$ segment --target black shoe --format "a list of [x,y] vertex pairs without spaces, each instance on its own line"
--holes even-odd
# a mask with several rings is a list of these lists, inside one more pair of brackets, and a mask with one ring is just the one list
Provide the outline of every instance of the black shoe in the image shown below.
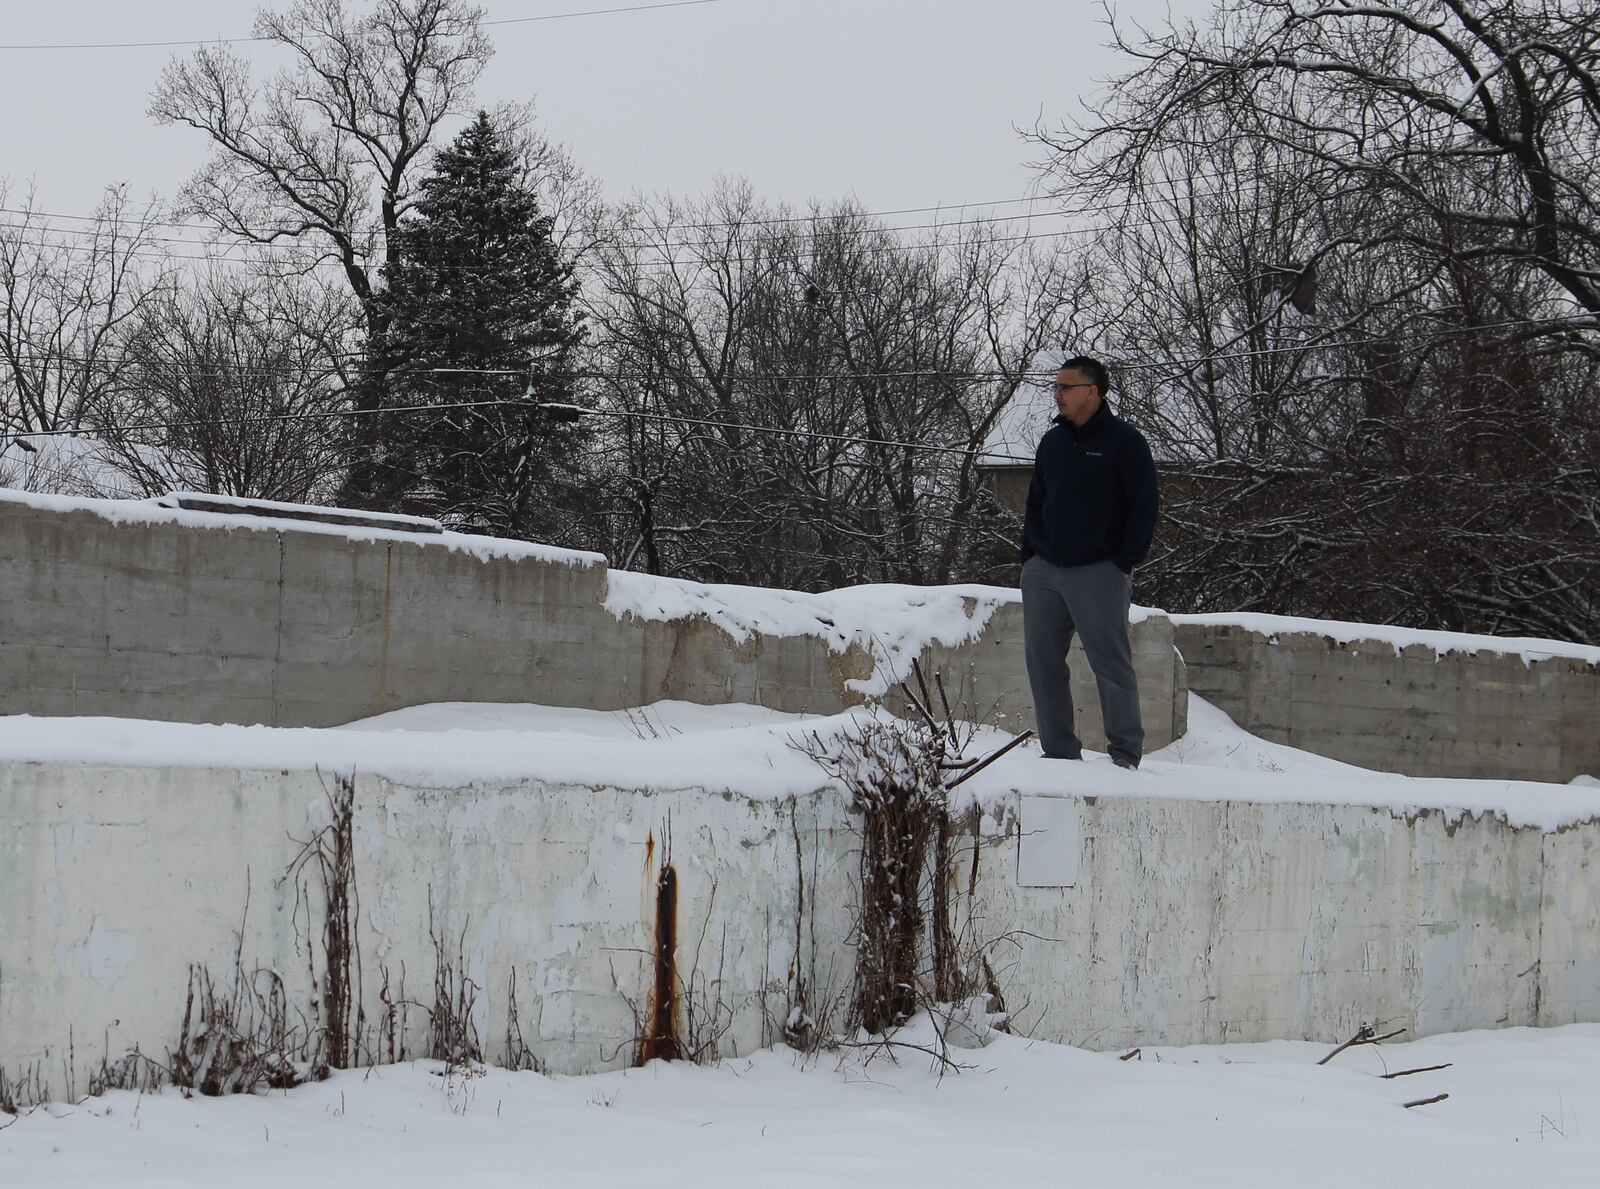
[[1065,760],[1077,760],[1081,761],[1082,757],[1081,753],[1076,755],[1066,755],[1054,753],[1042,752],[1043,758]]
[[1135,770],[1139,768],[1139,759],[1118,755],[1112,757],[1113,763],[1120,768]]

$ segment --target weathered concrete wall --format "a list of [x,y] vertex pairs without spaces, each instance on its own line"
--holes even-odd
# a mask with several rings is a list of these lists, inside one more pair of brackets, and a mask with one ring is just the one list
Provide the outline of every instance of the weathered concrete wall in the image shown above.
[[1227,712],[1241,727],[1263,738],[1359,765],[1418,776],[1463,777],[1566,782],[1579,775],[1600,773],[1600,666],[1564,656],[1526,661],[1520,654],[1487,650],[1438,652],[1424,643],[1399,649],[1384,641],[1346,641],[1308,632],[1281,632],[1271,636],[1239,626],[1180,621],[1176,640],[1186,662],[1188,687]]
[[[1070,887],[1018,887],[1018,801],[999,803],[958,849],[952,880],[963,891],[978,854],[977,896],[957,909],[992,946],[990,958],[1030,1034],[1092,1047],[1299,1038],[1338,1041],[1373,1019],[1416,1032],[1600,1020],[1600,933],[1593,926],[1600,875],[1600,821],[1548,833],[1485,817],[1450,820],[1437,811],[1410,818],[1365,807],[1137,799],[1062,799],[1079,818]],[[678,1006],[679,1030],[732,1054],[775,1040],[803,976],[815,1015],[848,985],[855,858],[848,817],[836,792],[778,802],[717,795],[513,784],[430,790],[359,778],[353,820],[360,986],[368,1049],[378,1050],[385,974],[391,1000],[431,1005],[436,958],[430,930],[477,989],[472,1019],[487,1056],[502,1061],[513,969],[523,1038],[547,1069],[574,1072],[628,1063],[651,995],[659,875],[669,858],[678,879],[676,972],[689,1003]],[[61,1093],[71,1032],[80,1088],[88,1068],[134,1044],[157,1056],[176,1041],[189,963],[202,963],[227,986],[239,952],[246,971],[271,970],[284,978],[292,1008],[310,1014],[309,960],[322,970],[320,883],[283,878],[304,841],[328,820],[326,789],[314,773],[139,769],[14,763],[0,766],[0,1066],[14,1077],[35,1064]],[[415,1005],[401,1019],[409,1053],[425,1051],[427,1012]],[[717,1026],[695,1028],[713,1002],[724,1005]]]
[[41,714],[110,715],[184,721],[324,726],[425,700],[537,701],[556,691],[574,706],[622,705],[640,669],[608,655],[634,644],[623,631],[597,640],[595,615],[605,582],[604,565],[494,559],[408,541],[366,541],[321,533],[115,522],[89,511],[57,511],[0,501],[0,711]]
[[[741,1052],[779,1038],[800,975],[815,969],[844,980],[849,974],[841,889],[848,846],[837,797],[781,802],[681,793],[527,785],[426,789],[358,777],[353,818],[358,995],[365,1014],[364,1051],[380,1052],[385,981],[391,1002],[411,1004],[399,1019],[406,1053],[425,1056],[439,942],[445,959],[475,987],[472,1023],[487,1059],[504,1061],[513,971],[522,1037],[549,1070],[574,1072],[629,1064],[651,1002],[659,874],[671,862],[676,874],[678,1025],[682,1038]],[[283,980],[294,1022],[315,1020],[311,966],[323,977],[323,889],[316,862],[286,878],[304,842],[330,821],[326,785],[316,774],[0,764],[0,897],[7,925],[0,933],[0,1068],[15,1078],[36,1063],[58,1094],[65,1085],[68,1033],[75,1039],[78,1087],[108,1051],[113,1059],[134,1045],[159,1058],[178,1038],[189,966],[198,963],[231,992],[238,953],[245,973],[272,971]],[[817,927],[798,930],[801,863]],[[726,1008],[713,1024],[696,1015],[721,1002]]]
[[[374,539],[285,528],[245,528],[190,512],[171,522],[112,519],[90,510],[58,510],[0,498],[0,713],[121,716],[180,721],[323,727],[429,701],[507,701],[617,710],[670,697],[705,703],[744,701],[788,711],[835,712],[862,699],[847,682],[871,676],[874,660],[863,643],[836,652],[818,635],[757,635],[740,642],[706,618],[650,619],[615,615],[604,606],[608,571],[599,555],[482,556],[426,537]],[[966,646],[930,650],[929,662],[971,678],[1019,724],[1031,715],[1021,649],[1019,608],[1003,607],[983,636]],[[1182,734],[1186,705],[1169,621],[1156,614],[1133,626],[1151,750]],[[1097,699],[1080,655],[1075,686],[1089,746],[1101,746]]]
[[1081,801],[1081,870],[1075,887],[1017,887],[1012,848],[998,852],[1002,876],[984,883],[978,912],[995,935],[1013,922],[1055,943],[1022,938],[1007,975],[1038,1015],[1036,1033],[1096,1048],[1263,1040],[1270,1038],[1344,1040],[1366,1021],[1407,1028],[1413,1035],[1515,1025],[1545,1026],[1600,1019],[1600,935],[1593,910],[1600,879],[1600,821],[1555,832],[1512,828],[1493,815],[1452,820],[1437,810],[1410,817],[1363,806],[1103,799]]

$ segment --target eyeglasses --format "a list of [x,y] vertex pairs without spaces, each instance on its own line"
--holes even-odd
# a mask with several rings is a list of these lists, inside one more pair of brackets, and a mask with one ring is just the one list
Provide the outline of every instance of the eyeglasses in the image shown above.
[[1094,383],[1090,382],[1064,383],[1056,382],[1053,387],[1056,394],[1062,394],[1078,387],[1098,387]]

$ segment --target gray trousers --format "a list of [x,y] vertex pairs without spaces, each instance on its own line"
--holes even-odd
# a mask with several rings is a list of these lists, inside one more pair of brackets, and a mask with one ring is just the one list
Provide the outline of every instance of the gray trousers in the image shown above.
[[1024,612],[1025,655],[1039,737],[1046,756],[1081,759],[1081,742],[1075,730],[1067,653],[1075,632],[1079,635],[1098,688],[1109,754],[1137,763],[1141,757],[1144,735],[1128,630],[1131,580],[1110,561],[1075,567],[1058,567],[1036,556],[1026,561],[1020,577]]

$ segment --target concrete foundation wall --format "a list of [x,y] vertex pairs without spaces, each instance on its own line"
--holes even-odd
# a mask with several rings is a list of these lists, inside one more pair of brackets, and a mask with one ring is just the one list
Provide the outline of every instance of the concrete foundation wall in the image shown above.
[[[799,863],[810,886],[842,887],[844,851],[837,801],[757,802],[691,793],[520,785],[438,790],[357,777],[354,814],[356,989],[365,1014],[364,1051],[383,1048],[381,988],[403,1008],[398,1021],[405,1053],[425,1057],[439,954],[473,985],[471,1022],[488,1060],[504,1061],[513,972],[521,1033],[544,1067],[562,1073],[628,1065],[650,1007],[659,879],[668,862],[676,872],[677,975],[686,999],[677,1016],[686,1040],[691,1012],[719,1001],[736,1010],[696,1037],[742,1052],[780,1037],[796,958]],[[57,1092],[64,1085],[67,1035],[75,1038],[78,1086],[109,1049],[112,1059],[134,1046],[157,1057],[176,1044],[190,964],[202,965],[226,992],[234,986],[237,953],[247,978],[259,969],[282,978],[294,1021],[315,1019],[312,967],[324,978],[324,892],[316,862],[288,875],[305,842],[330,821],[327,779],[313,774],[0,764],[0,896],[8,921],[0,942],[0,1066],[14,1077],[37,1062]],[[838,940],[847,935],[839,910],[818,909],[819,968],[849,978]]]
[[[532,702],[600,709],[629,708],[669,697],[711,704],[738,700],[789,711],[835,712],[862,699],[849,682],[872,676],[874,660],[864,643],[836,652],[818,635],[757,635],[740,642],[706,618],[646,619],[615,615],[604,606],[608,568],[598,555],[480,556],[423,538],[380,540],[306,531],[115,520],[88,510],[60,510],[0,499],[0,713],[119,716],[179,721],[324,727],[419,703],[446,701]],[[969,645],[926,649],[926,662],[974,688],[1020,727],[1032,721],[1021,647],[1020,604],[1002,606],[985,632]],[[1132,627],[1150,750],[1183,732],[1187,705],[1170,622],[1156,614]],[[1074,681],[1087,743],[1102,747],[1097,699],[1080,653]]]
[[1517,1025],[1548,1026],[1600,1018],[1600,939],[1592,912],[1574,913],[1571,904],[1592,902],[1600,873],[1600,822],[1552,833],[1512,828],[1490,816],[1453,821],[1435,810],[1410,818],[1362,806],[1118,799],[1081,804],[1081,874],[1074,888],[1019,888],[1005,865],[980,896],[981,919],[994,936],[1014,923],[1060,944],[1023,943],[1007,976],[1040,1014],[1038,1034],[1095,1048],[1288,1039],[1341,1040],[1375,1020],[1419,1034]]
[[[1417,1032],[1600,1020],[1600,933],[1593,928],[1600,821],[1551,832],[1510,828],[1497,818],[1405,817],[1365,807],[1064,798],[1077,823],[1069,887],[1018,887],[1019,806],[1013,797],[968,826],[953,865],[958,914],[970,920],[1027,1032],[1091,1047],[1297,1038],[1338,1041],[1373,1019]],[[445,790],[407,787],[364,776],[357,779],[353,828],[359,986],[366,1050],[382,1057],[380,990],[387,981],[408,1053],[424,1054],[438,953],[473,983],[472,1023],[489,1059],[504,1060],[513,971],[521,1034],[544,1068],[571,1073],[628,1063],[650,1007],[662,864],[674,866],[679,1035],[730,1054],[775,1041],[804,979],[808,1009],[819,1018],[848,988],[855,858],[849,818],[834,791],[782,802],[717,795],[511,784]],[[135,1045],[157,1057],[176,1041],[190,963],[203,964],[225,989],[241,954],[244,972],[271,971],[283,979],[292,1015],[312,1013],[312,964],[321,972],[322,891],[314,866],[286,878],[302,843],[329,821],[327,789],[317,774],[109,768],[0,764],[0,1067],[14,1078],[35,1067],[58,1095],[100,1061]],[[963,896],[977,856],[976,898]]]
[[1422,643],[1399,650],[1382,641],[1341,641],[1308,632],[1283,632],[1270,637],[1240,626],[1179,623],[1176,640],[1186,662],[1189,688],[1226,711],[1241,727],[1263,738],[1359,765],[1418,776],[1461,777],[1567,782],[1577,775],[1600,774],[1600,666],[1572,658],[1524,659],[1519,654],[1489,651],[1440,653]]

